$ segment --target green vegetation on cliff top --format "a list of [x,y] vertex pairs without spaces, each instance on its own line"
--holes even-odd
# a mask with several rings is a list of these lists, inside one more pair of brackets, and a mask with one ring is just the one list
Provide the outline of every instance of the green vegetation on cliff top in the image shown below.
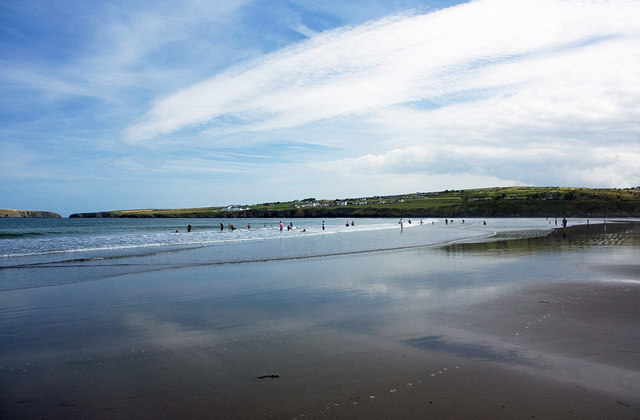
[[598,189],[559,187],[500,187],[423,193],[330,200],[310,198],[288,202],[280,202],[246,205],[184,209],[156,209],[112,211],[74,214],[69,217],[210,217],[214,218],[237,217],[456,217],[552,217],[556,216],[577,217],[640,217],[640,188],[622,189]]
[[4,209],[0,209],[0,218],[60,218],[61,216],[60,214],[46,211],[24,210]]

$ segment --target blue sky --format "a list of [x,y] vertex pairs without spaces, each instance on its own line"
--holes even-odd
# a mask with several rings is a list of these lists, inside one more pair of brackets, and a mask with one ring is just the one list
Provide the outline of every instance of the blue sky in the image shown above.
[[0,2],[0,196],[0,208],[52,210],[61,213],[122,209],[194,207],[293,200],[306,197],[336,198],[509,185],[617,187],[640,186],[640,2],[629,0],[336,1],[289,0],[235,1],[32,1]]

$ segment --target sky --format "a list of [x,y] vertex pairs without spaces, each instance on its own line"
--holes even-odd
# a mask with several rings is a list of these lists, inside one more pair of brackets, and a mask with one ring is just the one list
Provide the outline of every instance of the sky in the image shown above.
[[62,213],[147,208],[182,208],[284,201],[307,198],[330,199],[514,185],[624,188],[640,186],[640,2],[635,0],[477,0],[471,1],[419,0],[197,0],[175,1],[123,0],[88,2],[81,0],[0,1],[0,208],[47,210]]

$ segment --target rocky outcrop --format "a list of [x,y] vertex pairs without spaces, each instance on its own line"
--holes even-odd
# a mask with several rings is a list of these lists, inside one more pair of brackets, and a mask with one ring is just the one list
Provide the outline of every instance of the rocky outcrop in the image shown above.
[[0,218],[59,218],[62,216],[57,213],[45,211],[24,210],[4,209],[0,209]]

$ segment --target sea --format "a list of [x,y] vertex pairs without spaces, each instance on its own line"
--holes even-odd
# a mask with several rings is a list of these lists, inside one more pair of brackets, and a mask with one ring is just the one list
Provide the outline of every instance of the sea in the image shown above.
[[[468,219],[412,219],[378,218],[334,219],[309,218],[287,219],[160,219],[156,218],[134,219],[125,218],[21,219],[0,219],[0,291],[89,281],[104,277],[198,265],[228,264],[318,257],[442,245],[457,242],[475,240],[488,240],[509,235],[514,238],[545,235],[561,224],[560,220],[542,218]],[[588,223],[584,220],[572,220],[571,224]]]

